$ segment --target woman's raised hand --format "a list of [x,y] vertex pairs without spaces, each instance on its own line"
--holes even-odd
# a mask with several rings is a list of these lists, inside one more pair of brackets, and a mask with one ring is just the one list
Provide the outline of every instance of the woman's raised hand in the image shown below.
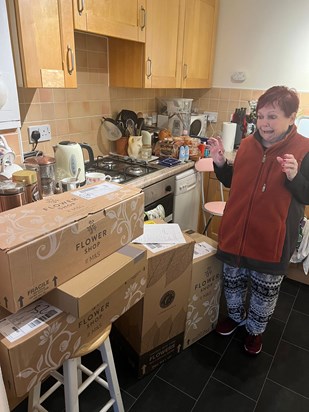
[[222,142],[222,140],[220,136],[216,137],[212,137],[208,138],[207,143],[207,148],[208,148],[210,152],[210,156],[211,156],[215,164],[219,167],[223,166],[226,160],[225,156],[224,155],[224,148]]

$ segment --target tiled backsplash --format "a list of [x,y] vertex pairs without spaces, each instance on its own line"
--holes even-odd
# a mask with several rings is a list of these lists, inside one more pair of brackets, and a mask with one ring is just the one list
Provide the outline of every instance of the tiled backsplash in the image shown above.
[[[108,153],[111,148],[110,142],[101,140],[100,128],[102,116],[114,118],[121,109],[129,109],[149,114],[157,110],[157,97],[182,97],[193,98],[193,108],[199,112],[210,111],[218,112],[218,122],[208,128],[208,135],[221,131],[222,122],[229,120],[236,107],[248,107],[248,101],[257,99],[263,91],[259,90],[252,90],[217,88],[196,90],[166,89],[144,89],[112,88],[108,87],[107,38],[79,33],[75,33],[75,39],[78,87],[74,89],[36,89],[18,88],[22,124],[21,133],[24,152],[31,150],[32,146],[28,141],[28,126],[43,124],[51,124],[52,141],[38,144],[38,149],[49,155],[53,154],[52,146],[62,140],[69,140],[88,143],[93,147],[95,155]],[[309,93],[300,93],[302,114],[309,114]],[[19,151],[17,135],[11,132],[8,136],[9,143],[18,155]]]

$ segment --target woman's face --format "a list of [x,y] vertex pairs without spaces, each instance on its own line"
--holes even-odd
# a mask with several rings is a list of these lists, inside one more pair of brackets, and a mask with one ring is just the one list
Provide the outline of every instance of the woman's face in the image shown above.
[[292,115],[288,117],[284,113],[277,104],[270,104],[263,107],[258,111],[257,116],[257,128],[264,142],[264,146],[268,147],[280,140],[281,136],[289,129],[287,128],[295,122],[296,113],[292,113]]

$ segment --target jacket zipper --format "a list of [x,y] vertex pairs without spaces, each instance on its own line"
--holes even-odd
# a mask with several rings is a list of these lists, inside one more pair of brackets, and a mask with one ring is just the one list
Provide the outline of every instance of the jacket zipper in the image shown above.
[[[240,252],[238,258],[238,266],[240,263],[241,257],[243,253],[242,253],[244,246],[244,241],[245,235],[247,231],[248,221],[248,217],[250,214],[253,202],[253,199],[255,195],[257,188],[257,183],[261,175],[266,159],[266,155],[264,152],[262,159],[260,169],[258,174],[257,177],[254,189],[252,193],[252,195],[250,199],[249,206],[246,218],[246,224],[244,229],[242,238],[241,243]],[[261,191],[265,191],[266,187],[266,183],[264,183],[264,184]],[[265,189],[263,190],[263,189],[265,185]]]

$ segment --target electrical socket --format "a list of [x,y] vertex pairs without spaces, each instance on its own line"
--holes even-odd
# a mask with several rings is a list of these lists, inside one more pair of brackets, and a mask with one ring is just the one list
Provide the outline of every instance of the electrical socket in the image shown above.
[[31,143],[35,143],[31,136],[33,131],[39,131],[40,133],[40,138],[38,141],[38,143],[45,141],[50,141],[51,139],[51,132],[50,125],[46,124],[48,125],[42,125],[32,126],[28,127],[28,132],[29,142]]
[[205,112],[203,113],[207,115],[207,121],[211,123],[216,123],[218,118],[218,113],[216,112]]

